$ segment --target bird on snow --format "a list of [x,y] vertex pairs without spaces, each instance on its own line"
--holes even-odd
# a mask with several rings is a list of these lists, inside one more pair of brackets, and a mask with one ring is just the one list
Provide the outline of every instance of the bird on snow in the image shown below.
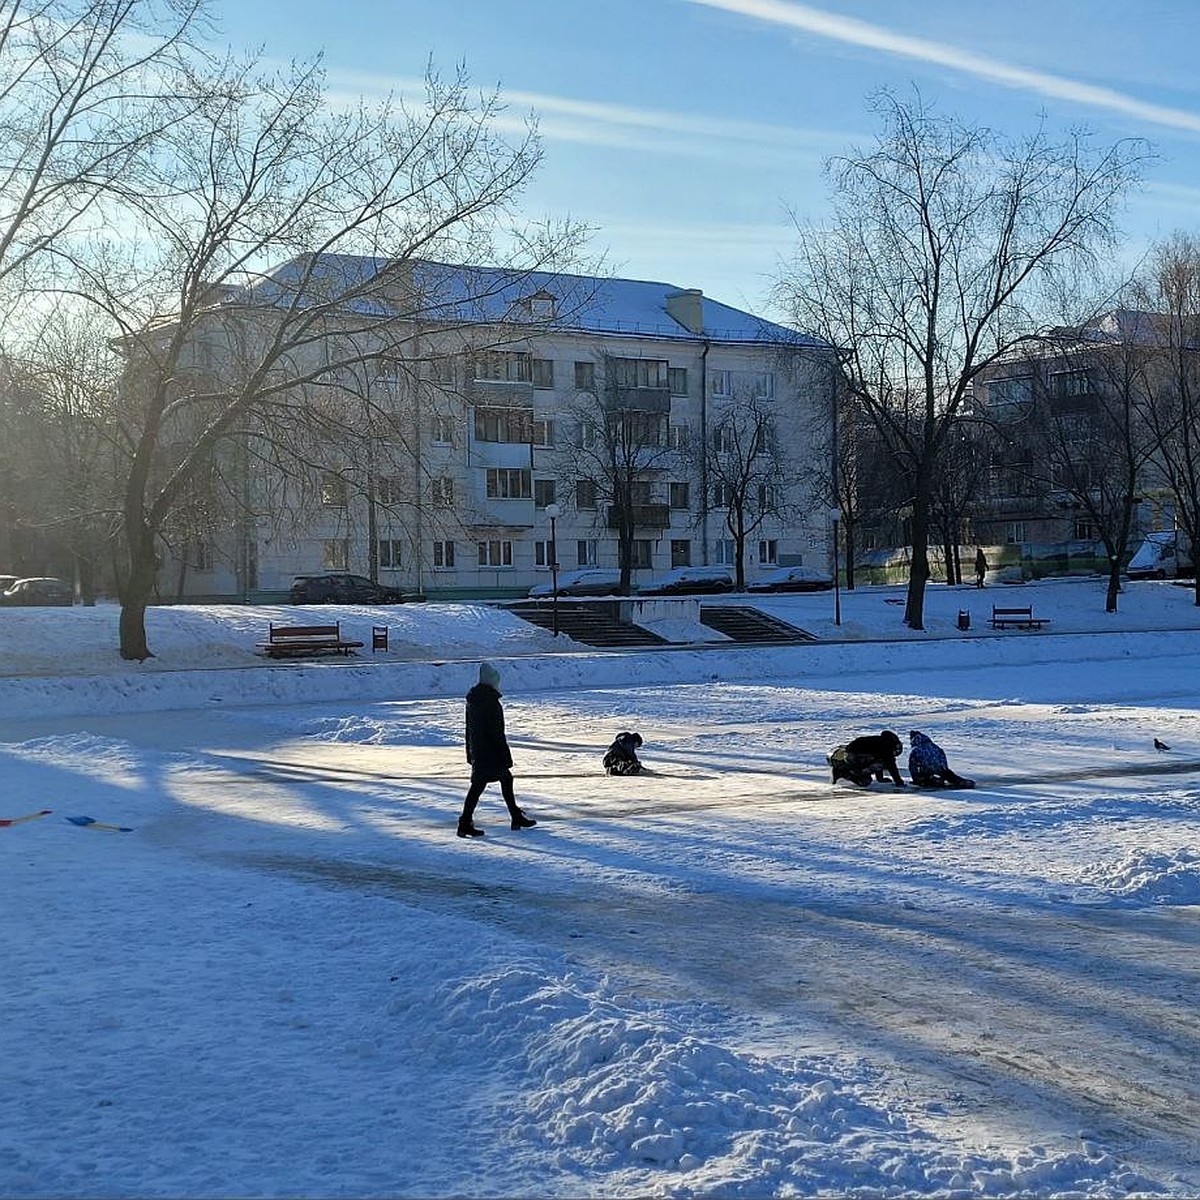
[[1155,736],[1153,743],[1156,750],[1161,751],[1169,751],[1170,747]]

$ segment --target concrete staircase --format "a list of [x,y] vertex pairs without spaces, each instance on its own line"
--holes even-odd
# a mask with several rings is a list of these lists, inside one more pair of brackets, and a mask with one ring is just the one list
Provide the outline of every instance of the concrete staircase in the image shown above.
[[734,641],[741,643],[768,644],[792,644],[817,641],[814,636],[801,629],[750,607],[723,604],[719,605],[702,605],[700,609],[700,620],[702,624],[719,632]]
[[[601,601],[577,602],[559,598],[557,617],[559,631],[578,642],[597,647],[651,646],[668,644],[666,640],[639,626],[621,621],[619,617],[619,604]],[[509,609],[522,618],[545,629],[554,629],[554,605],[548,601],[527,601],[507,605]]]

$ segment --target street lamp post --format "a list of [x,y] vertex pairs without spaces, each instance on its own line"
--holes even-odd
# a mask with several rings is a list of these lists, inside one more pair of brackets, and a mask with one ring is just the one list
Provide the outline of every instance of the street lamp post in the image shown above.
[[833,580],[835,596],[835,625],[841,626],[840,586],[839,537],[840,511],[837,507],[829,510],[829,517],[832,528],[833,558]]
[[552,575],[552,628],[554,637],[559,636],[558,609],[558,572],[556,526],[557,519],[561,512],[560,508],[555,502],[546,506],[546,513],[551,523],[550,554],[550,564]]

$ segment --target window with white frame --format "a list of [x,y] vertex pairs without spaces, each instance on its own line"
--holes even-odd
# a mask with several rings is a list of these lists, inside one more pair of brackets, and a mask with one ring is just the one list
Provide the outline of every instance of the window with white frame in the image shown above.
[[595,392],[595,363],[590,361],[575,361],[574,366],[574,386],[578,391]]
[[719,453],[732,453],[736,447],[735,431],[731,423],[722,423],[713,429],[711,438],[713,450]]
[[554,360],[542,358],[533,358],[532,363],[532,380],[534,388],[543,389],[554,389]]
[[576,480],[576,508],[592,510],[597,509],[597,485],[595,480],[589,479]]
[[547,539],[534,541],[535,565],[540,568],[549,568],[553,566],[555,549],[553,540]]
[[322,505],[328,507],[346,507],[348,491],[346,480],[340,475],[335,472],[326,472],[321,479],[320,497]]
[[691,567],[691,541],[687,539],[671,539],[671,568]]
[[509,468],[489,468],[486,473],[486,495],[488,499],[529,499],[532,494],[532,473],[529,469]]
[[1090,518],[1080,517],[1074,519],[1074,525],[1073,534],[1074,540],[1085,541],[1096,540],[1095,526]]
[[443,476],[431,479],[431,490],[432,502],[435,507],[452,508],[454,504],[454,480],[450,477]]
[[596,429],[593,423],[583,421],[576,427],[576,447],[580,449],[593,449],[596,442]]
[[447,415],[435,414],[432,419],[432,428],[431,439],[434,444],[452,446],[454,442],[455,419]]
[[188,542],[186,550],[186,560],[193,569],[200,571],[212,571],[214,564],[213,543],[203,539],[193,539]]
[[653,544],[650,539],[634,539],[631,548],[631,566],[635,569],[649,569],[652,565],[652,548]]
[[576,543],[577,549],[576,554],[578,566],[585,567],[598,565],[598,541],[594,539],[578,539]]
[[513,564],[513,544],[511,540],[503,539],[478,541],[478,563],[479,567],[511,568]]
[[400,503],[402,498],[402,481],[399,477],[389,476],[383,476],[376,479],[376,498],[382,505],[392,505]]
[[669,482],[669,505],[672,510],[687,510],[690,506],[690,484],[684,480],[683,482]]
[[402,565],[402,541],[397,539],[380,539],[378,543],[378,561],[380,569],[398,570]]
[[435,540],[433,544],[432,559],[434,569],[452,569],[455,565],[455,543],[451,540]]
[[764,483],[760,483],[757,487],[757,503],[759,512],[767,512],[771,511],[775,503],[775,496],[774,491],[770,484]]
[[1049,378],[1050,389],[1053,397],[1061,399],[1073,396],[1090,395],[1093,390],[1088,369],[1074,369],[1067,371],[1052,373]]
[[775,394],[775,377],[773,372],[748,372],[745,377],[746,389],[750,397],[757,399],[772,399]]
[[325,539],[323,542],[322,565],[324,569],[344,571],[348,569],[348,539]]
[[733,371],[726,369],[715,369],[710,372],[710,387],[712,395],[718,397],[733,397]]
[[732,539],[717,539],[714,543],[714,562],[719,565],[736,565],[736,542]]
[[534,479],[534,500],[536,508],[543,509],[555,502],[556,490],[556,481],[552,479]]
[[732,505],[734,498],[733,488],[729,484],[722,482],[714,483],[713,490],[713,507],[718,508],[727,508]]
[[778,560],[777,557],[777,539],[764,539],[759,541],[759,562],[762,564],[776,564]]
[[690,443],[690,427],[685,424],[672,424],[669,428],[669,445],[672,450],[681,451],[687,449]]
[[669,392],[673,396],[688,396],[688,373],[687,368],[677,367],[669,367],[667,372]]
[[527,352],[499,350],[488,350],[476,353],[474,360],[474,378],[478,380],[502,382],[518,382],[529,383],[532,379],[532,356]]
[[533,445],[539,447],[552,447],[555,443],[555,421],[551,418],[535,419],[533,423]]
[[1026,541],[1026,527],[1024,522],[1009,522],[1006,528],[1006,544],[1019,544]]

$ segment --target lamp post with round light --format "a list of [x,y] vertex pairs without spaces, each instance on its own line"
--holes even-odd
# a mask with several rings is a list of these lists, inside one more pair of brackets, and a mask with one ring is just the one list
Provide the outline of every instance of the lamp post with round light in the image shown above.
[[551,503],[546,506],[546,513],[551,522],[550,553],[550,564],[552,575],[552,628],[554,637],[559,636],[558,609],[558,572],[556,526],[557,519],[561,513],[560,507],[555,503]]

